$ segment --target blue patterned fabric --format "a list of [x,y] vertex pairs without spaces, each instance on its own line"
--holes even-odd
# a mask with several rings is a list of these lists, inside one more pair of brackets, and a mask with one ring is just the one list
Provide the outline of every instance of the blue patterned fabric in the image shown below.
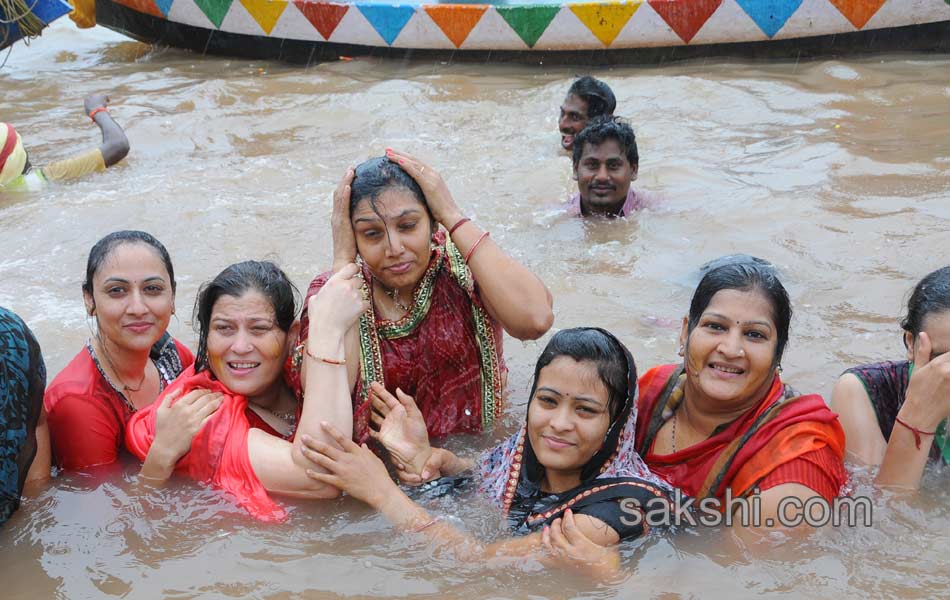
[[46,371],[39,345],[29,328],[17,315],[0,306],[0,524],[4,523],[18,507],[23,484],[37,450],[36,446],[35,429],[41,413],[46,379]]

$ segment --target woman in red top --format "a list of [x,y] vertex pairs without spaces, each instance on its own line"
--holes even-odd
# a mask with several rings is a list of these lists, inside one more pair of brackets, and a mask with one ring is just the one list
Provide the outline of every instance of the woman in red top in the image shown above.
[[114,462],[122,445],[125,425],[135,411],[151,404],[163,389],[193,362],[192,352],[170,337],[166,330],[174,310],[176,284],[171,260],[165,247],[150,234],[139,231],[118,231],[105,236],[91,250],[82,287],[87,314],[96,319],[96,334],[50,384],[44,398],[55,462],[65,469],[77,469]]
[[[502,329],[518,339],[534,339],[544,334],[553,323],[552,298],[537,276],[509,256],[480,228],[464,216],[437,171],[410,156],[389,150],[386,157],[371,159],[348,171],[334,197],[332,223],[334,246],[334,270],[357,259],[362,265],[363,291],[371,306],[347,336],[347,364],[354,405],[354,438],[361,443],[368,438],[371,422],[377,427],[389,410],[384,403],[369,399],[370,383],[377,381],[393,392],[398,388],[415,398],[432,438],[458,432],[478,432],[490,427],[501,412],[507,372],[502,353]],[[318,292],[330,275],[328,271],[311,282],[308,297]],[[306,338],[308,314],[302,314],[301,343]],[[299,373],[301,352],[295,352],[293,372]]]
[[779,364],[786,344],[792,311],[788,295],[770,264],[749,258],[712,268],[701,280],[693,296],[688,317],[684,317],[680,341],[683,364],[655,367],[642,376],[636,437],[637,448],[651,470],[691,497],[723,499],[730,489],[732,498],[761,493],[761,522],[776,517],[781,499],[794,496],[803,502],[819,496],[829,502],[838,495],[847,478],[843,464],[844,434],[836,416],[818,395],[799,395],[779,379]]
[[[229,266],[198,293],[194,319],[201,332],[196,362],[177,379],[158,402],[132,416],[126,431],[126,447],[144,462],[141,475],[152,480],[166,480],[174,471],[225,490],[255,517],[267,521],[281,521],[287,514],[268,494],[272,493],[304,498],[333,498],[340,494],[335,487],[309,479],[305,469],[312,467],[299,450],[298,433],[329,442],[319,425],[323,420],[348,433],[353,425],[343,353],[343,335],[366,307],[360,296],[356,265],[346,266],[328,282],[321,293],[310,300],[310,312],[321,328],[310,337],[305,352],[310,376],[315,378],[301,407],[293,391],[284,380],[284,365],[297,338],[296,291],[284,273],[271,262],[248,261]],[[222,401],[203,408],[194,398],[195,390],[212,390]]]

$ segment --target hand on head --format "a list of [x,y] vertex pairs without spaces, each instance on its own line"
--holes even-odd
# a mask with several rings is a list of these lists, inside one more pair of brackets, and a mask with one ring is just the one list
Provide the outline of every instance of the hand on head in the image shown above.
[[433,217],[446,228],[450,227],[461,218],[461,213],[439,172],[420,160],[406,153],[387,148],[386,157],[391,161],[396,163],[419,184]]
[[929,335],[924,332],[920,332],[917,339],[917,346],[914,358],[914,369],[908,386],[907,397],[912,397],[923,399],[922,406],[926,406],[929,412],[926,427],[933,430],[943,419],[950,417],[950,352],[943,353],[935,357],[932,356],[933,348]]
[[331,220],[333,243],[333,271],[337,272],[349,263],[355,262],[357,254],[357,248],[351,220],[350,209],[351,187],[355,174],[355,168],[349,167],[334,192]]

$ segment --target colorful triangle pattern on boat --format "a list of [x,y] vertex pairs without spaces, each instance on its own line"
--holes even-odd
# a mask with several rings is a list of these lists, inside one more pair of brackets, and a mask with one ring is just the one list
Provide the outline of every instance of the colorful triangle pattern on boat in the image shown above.
[[688,44],[719,7],[723,0],[649,0],[649,4],[681,39]]
[[487,5],[446,4],[448,5],[439,5],[425,6],[424,10],[455,46],[459,48],[488,9]]
[[529,48],[533,48],[550,23],[561,10],[561,6],[499,6],[495,9],[504,20]]
[[193,0],[195,4],[215,26],[219,29],[234,0]]
[[387,44],[391,46],[400,33],[414,14],[416,9],[412,6],[405,5],[361,4],[357,4],[358,9]]
[[295,0],[294,3],[297,8],[303,15],[317,30],[325,40],[328,40],[342,19],[349,9],[349,5],[321,2],[315,2],[303,0]]
[[773,37],[785,24],[801,5],[803,0],[735,0],[743,10],[769,38]]
[[170,10],[175,0],[153,0],[155,4],[161,12],[163,16],[167,18]]
[[268,36],[269,35],[288,4],[287,0],[240,0],[241,3]]
[[569,5],[570,9],[578,18],[605,46],[609,47],[634,13],[640,8],[642,1],[617,3],[593,3],[573,4]]
[[829,0],[829,2],[837,8],[852,24],[857,29],[862,29],[887,0]]
[[164,18],[165,14],[158,8],[153,0],[115,0],[116,2],[141,13],[147,14],[155,17]]

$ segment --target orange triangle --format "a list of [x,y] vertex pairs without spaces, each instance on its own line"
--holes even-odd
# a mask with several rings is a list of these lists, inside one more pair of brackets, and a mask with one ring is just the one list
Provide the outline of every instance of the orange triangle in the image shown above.
[[444,5],[424,6],[425,10],[430,17],[457,48],[461,46],[488,8],[488,5],[476,5],[450,4]]
[[862,29],[887,0],[829,0],[852,24],[857,29]]
[[120,4],[124,5],[138,12],[148,14],[164,20],[165,16],[158,8],[152,0],[115,0]]
[[288,0],[240,0],[241,3],[268,36],[269,35],[288,4]]

